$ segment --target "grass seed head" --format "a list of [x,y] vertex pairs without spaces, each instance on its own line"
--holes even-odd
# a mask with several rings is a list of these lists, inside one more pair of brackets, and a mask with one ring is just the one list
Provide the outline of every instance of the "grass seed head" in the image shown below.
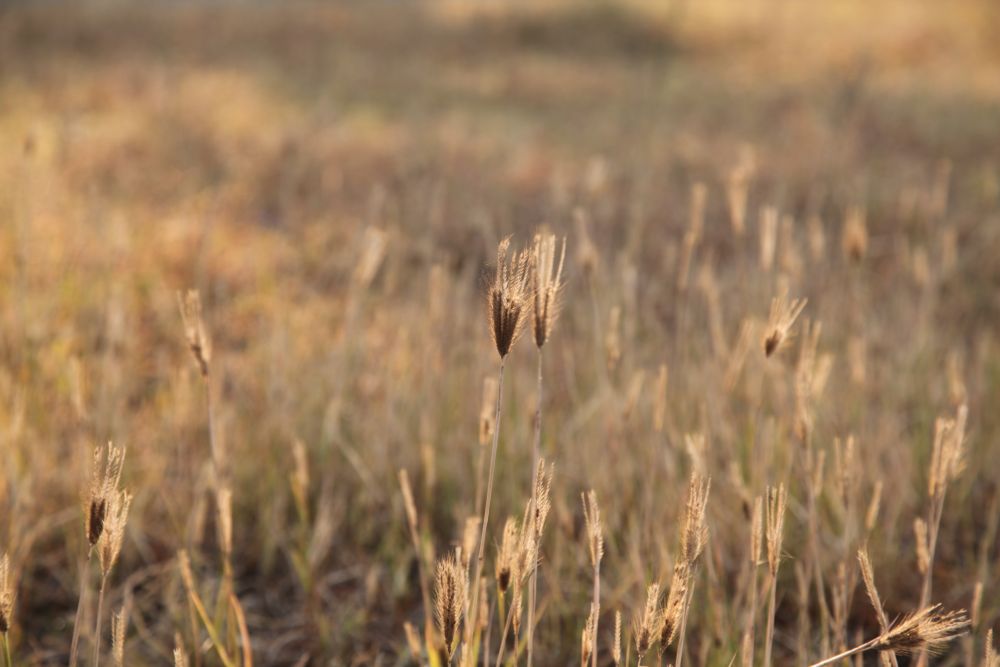
[[776,575],[780,561],[782,545],[784,518],[787,505],[787,497],[784,484],[780,484],[778,488],[769,487],[767,493],[766,531],[767,555],[769,571],[772,576]]
[[103,576],[108,576],[116,563],[121,551],[128,515],[133,496],[128,491],[122,491],[113,495],[108,505],[108,509],[105,530],[98,544],[97,549]]
[[108,514],[113,497],[117,494],[123,468],[125,453],[124,447],[117,447],[109,442],[105,448],[97,447],[94,452],[91,481],[85,508],[85,533],[90,547],[95,547],[105,531],[108,520]]
[[684,529],[681,535],[681,556],[686,562],[688,566],[693,566],[701,555],[708,538],[708,529],[706,519],[706,512],[711,482],[709,478],[693,474],[690,480],[686,508]]
[[525,251],[517,252],[508,260],[507,255],[511,241],[507,237],[498,245],[496,270],[493,282],[489,290],[488,301],[491,335],[500,357],[504,359],[523,331],[527,315],[526,310],[531,294],[530,254]]
[[789,339],[790,330],[799,315],[807,303],[807,299],[795,299],[789,302],[785,294],[772,299],[764,342],[764,351],[766,356],[770,357],[782,347]]
[[185,293],[178,292],[177,297],[184,328],[187,343],[203,377],[208,377],[212,353],[211,342],[207,334],[202,315],[202,306],[198,290],[189,290]]
[[512,582],[518,577],[520,532],[516,520],[512,517],[508,517],[503,529],[502,538],[496,564],[496,578],[498,588],[501,594],[506,593]]
[[691,570],[686,561],[682,560],[676,560],[669,593],[666,602],[660,614],[658,638],[660,655],[662,655],[677,636],[687,599],[690,581]]
[[596,491],[592,490],[582,496],[583,508],[584,513],[590,558],[592,567],[596,569],[602,559],[604,551],[603,533]]
[[535,234],[532,259],[534,282],[534,307],[533,312],[534,338],[537,347],[541,348],[550,336],[560,309],[560,294],[562,286],[562,271],[565,257],[566,243],[564,238],[559,248],[555,236],[550,234]]
[[533,513],[534,528],[536,540],[540,540],[551,506],[550,493],[552,480],[554,472],[554,464],[546,465],[545,459],[539,459],[536,478]]
[[890,650],[905,654],[911,654],[922,649],[932,653],[941,649],[944,644],[965,633],[969,625],[969,621],[964,610],[943,613],[939,613],[940,605],[933,605],[905,618],[880,636],[876,648],[880,650]]
[[456,647],[459,627],[463,611],[465,607],[468,586],[466,571],[462,568],[460,555],[456,553],[438,562],[435,577],[435,616],[439,630],[444,641],[447,655],[449,660],[453,657]]
[[633,634],[637,652],[640,659],[646,654],[656,638],[659,616],[658,610],[659,592],[659,584],[655,583],[648,586],[646,601],[642,614],[633,619]]
[[123,667],[124,663],[124,645],[127,626],[127,619],[124,606],[115,613],[112,619],[112,650],[115,667]]

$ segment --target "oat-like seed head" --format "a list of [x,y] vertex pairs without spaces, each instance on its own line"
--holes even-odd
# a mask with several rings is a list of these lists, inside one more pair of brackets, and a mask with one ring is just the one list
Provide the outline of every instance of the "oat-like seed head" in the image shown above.
[[519,548],[520,532],[516,520],[512,517],[508,517],[503,530],[502,538],[496,564],[496,578],[498,588],[501,594],[506,593],[512,582],[517,579],[519,563]]
[[534,335],[536,346],[541,348],[551,334],[560,309],[559,297],[562,286],[562,272],[567,244],[563,238],[559,248],[556,237],[550,234],[535,234],[532,259],[534,282],[534,306],[533,313]]
[[711,483],[710,478],[692,474],[690,481],[687,500],[685,522],[683,531],[681,535],[681,556],[689,566],[693,566],[700,556],[708,538],[708,529],[706,521],[706,512]]
[[666,602],[660,614],[659,623],[659,651],[661,656],[677,636],[687,597],[689,586],[691,570],[687,562],[679,558],[675,563],[670,589]]
[[935,424],[935,432],[928,486],[929,495],[933,497],[941,493],[947,484],[957,478],[965,467],[964,452],[964,435],[968,413],[966,405],[959,406],[955,419],[938,418]]
[[501,359],[506,357],[512,347],[523,331],[527,315],[526,311],[531,295],[531,275],[530,268],[531,256],[527,251],[515,252],[508,262],[507,254],[511,243],[509,237],[500,242],[497,253],[497,265],[493,282],[489,290],[488,303],[491,335]]
[[789,302],[785,294],[772,299],[766,332],[764,340],[764,350],[767,357],[771,356],[789,340],[789,331],[807,303],[807,299],[794,299]]
[[105,530],[97,546],[99,559],[103,576],[108,576],[116,563],[120,553],[132,497],[128,491],[121,491],[112,495],[108,507]]
[[461,556],[457,553],[438,562],[435,577],[435,609],[438,628],[444,640],[448,659],[452,658],[456,648],[458,629],[466,602],[468,584],[466,574],[461,565]]
[[117,447],[109,442],[105,448],[95,447],[91,479],[85,508],[85,533],[90,547],[96,546],[105,530],[108,519],[108,513],[112,497],[118,493],[117,489],[120,482],[125,454],[125,447]]
[[781,556],[784,518],[787,505],[787,497],[784,485],[780,484],[778,488],[769,487],[767,492],[766,533],[768,567],[771,575],[776,576]]
[[534,508],[534,527],[536,540],[540,540],[548,514],[551,508],[550,493],[552,480],[554,472],[554,464],[546,464],[545,459],[539,459],[536,477],[536,482]]
[[211,359],[211,343],[206,331],[202,315],[202,306],[198,290],[189,290],[185,293],[178,292],[177,296],[179,307],[183,322],[187,343],[203,377],[208,377]]
[[654,583],[648,587],[646,602],[642,615],[633,619],[633,633],[637,652],[640,659],[645,655],[656,638],[658,616],[659,584]]
[[602,559],[604,551],[603,534],[599,508],[595,491],[591,490],[586,494],[582,494],[583,509],[588,540],[588,546],[592,567],[596,568]]
[[124,606],[115,613],[112,619],[112,649],[114,661],[116,667],[123,667],[124,663],[124,645],[127,626],[127,620]]
[[925,649],[931,653],[941,649],[944,644],[965,633],[969,625],[969,620],[964,610],[954,611],[943,614],[939,613],[940,605],[932,605],[905,618],[880,636],[875,648],[879,650],[892,650],[904,654],[908,654]]

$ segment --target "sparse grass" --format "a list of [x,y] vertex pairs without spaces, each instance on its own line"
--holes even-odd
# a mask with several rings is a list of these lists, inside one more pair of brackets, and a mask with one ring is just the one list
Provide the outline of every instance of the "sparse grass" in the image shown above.
[[[0,433],[5,455],[0,482],[0,626],[7,665],[100,663],[102,633],[109,624],[114,664],[242,665],[468,663],[630,665],[822,664],[867,653],[993,667],[998,588],[1000,325],[1000,93],[995,2],[679,2],[546,0],[540,3],[435,2],[320,6],[8,6],[0,11]],[[127,464],[93,465],[95,444],[127,443]],[[498,241],[528,252],[495,259]]]

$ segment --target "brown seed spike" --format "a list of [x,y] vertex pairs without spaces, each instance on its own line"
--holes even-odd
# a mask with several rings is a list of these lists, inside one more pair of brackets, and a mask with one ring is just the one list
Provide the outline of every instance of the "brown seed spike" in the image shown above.
[[516,519],[509,516],[504,527],[502,539],[496,565],[496,574],[497,586],[501,594],[506,593],[511,583],[512,579],[516,579],[518,574],[518,550],[519,530]]
[[795,299],[789,302],[785,294],[772,300],[764,342],[765,356],[770,357],[789,339],[789,332],[795,321],[804,308],[807,302],[805,299]]
[[106,498],[101,497],[91,499],[88,509],[86,525],[88,542],[92,547],[96,545],[100,538],[104,528],[107,506]]
[[510,241],[508,237],[499,243],[497,255],[497,266],[494,280],[489,290],[488,304],[491,335],[501,359],[506,357],[512,347],[523,331],[526,315],[525,311],[531,294],[530,282],[531,276],[529,269],[530,255],[524,251],[515,253],[508,262],[507,257]]
[[659,585],[655,583],[648,586],[646,602],[642,615],[634,618],[633,623],[633,633],[637,651],[640,661],[649,649],[656,638],[656,627],[659,616],[657,607],[659,598]]
[[437,566],[435,581],[436,618],[439,630],[445,642],[445,652],[449,660],[454,656],[459,624],[466,604],[467,584],[466,574],[461,565],[460,555],[456,553],[452,556],[439,562]]
[[118,492],[117,488],[121,477],[125,450],[109,443],[106,448],[95,448],[91,481],[85,506],[85,533],[91,549],[96,546],[107,529],[109,509],[113,498]]
[[565,238],[562,242],[561,248],[558,252],[558,262],[556,262],[557,244],[556,236],[549,234],[535,234],[532,259],[534,282],[534,307],[533,311],[534,337],[536,346],[541,348],[550,335],[559,312],[559,295],[562,285],[561,280],[566,248]]

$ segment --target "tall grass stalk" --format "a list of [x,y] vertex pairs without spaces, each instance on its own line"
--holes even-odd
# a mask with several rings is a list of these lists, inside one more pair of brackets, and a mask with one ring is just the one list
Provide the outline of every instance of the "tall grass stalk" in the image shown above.
[[[540,345],[537,350],[537,403],[534,424],[534,432],[532,454],[532,478],[531,483],[532,495],[531,499],[530,528],[533,534],[537,534],[537,529],[535,525],[537,510],[538,464],[540,456],[540,449],[543,402],[543,349]],[[533,663],[533,646],[537,589],[537,557],[531,564],[532,571],[530,575],[529,590],[527,632],[527,665],[531,667]]]
[[503,389],[504,370],[506,357],[502,356],[499,363],[497,399],[495,409],[494,430],[491,449],[480,534],[477,550],[475,576],[471,579],[473,590],[469,607],[466,616],[466,641],[470,646],[474,627],[473,618],[478,617],[481,580],[485,559],[485,549],[489,517],[494,483],[496,460],[499,439]]

